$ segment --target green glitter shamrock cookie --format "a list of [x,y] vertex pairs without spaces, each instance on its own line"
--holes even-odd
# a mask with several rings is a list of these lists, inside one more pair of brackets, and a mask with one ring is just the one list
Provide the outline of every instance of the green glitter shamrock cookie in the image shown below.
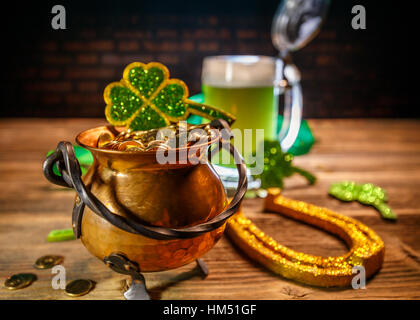
[[135,62],[128,65],[123,72],[123,78],[118,82],[110,83],[105,89],[104,94],[104,98],[106,105],[105,114],[109,123],[115,126],[123,126],[134,131],[141,130],[149,130],[167,126],[186,119],[191,113],[211,120],[218,118],[222,118],[231,124],[236,119],[228,113],[211,106],[188,100],[189,91],[187,86],[182,80],[169,78],[169,70],[162,63],[152,62],[145,64],[139,62]]

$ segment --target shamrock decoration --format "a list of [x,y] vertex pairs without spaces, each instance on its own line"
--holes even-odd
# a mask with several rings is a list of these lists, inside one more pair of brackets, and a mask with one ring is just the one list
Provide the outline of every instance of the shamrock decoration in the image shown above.
[[125,69],[121,81],[111,83],[105,88],[104,95],[104,99],[107,105],[105,111],[106,117],[110,124],[117,126],[124,126],[134,131],[141,130],[146,130],[164,127],[169,125],[186,119],[191,114],[198,115],[211,120],[218,118],[222,118],[231,124],[234,120],[233,116],[225,112],[214,107],[195,102],[187,99],[189,93],[188,88],[182,80],[169,78],[169,70],[162,64],[155,62],[144,64],[139,62],[135,62],[128,65]]
[[283,179],[290,176],[296,172],[306,178],[310,184],[314,184],[316,180],[315,176],[303,169],[292,165],[292,161],[294,156],[290,153],[281,151],[280,141],[275,140],[271,141],[266,139],[264,142],[264,171],[257,177],[261,179],[261,187],[265,189],[273,187],[278,187],[283,188]]
[[377,209],[381,215],[385,219],[396,220],[397,216],[393,210],[386,204],[387,199],[386,192],[383,188],[370,183],[358,184],[352,181],[344,181],[340,182],[331,184],[329,191],[329,194],[342,201],[357,201],[365,205],[370,205]]
[[[76,157],[80,165],[81,171],[83,176],[87,172],[89,168],[93,163],[94,159],[93,160],[93,156],[89,150],[85,149],[82,147],[77,145],[73,145]],[[56,164],[54,164],[53,169],[53,171],[56,175],[61,176],[61,173],[60,173]],[[47,152],[47,157],[51,155],[51,154],[55,152],[55,150],[51,150]]]

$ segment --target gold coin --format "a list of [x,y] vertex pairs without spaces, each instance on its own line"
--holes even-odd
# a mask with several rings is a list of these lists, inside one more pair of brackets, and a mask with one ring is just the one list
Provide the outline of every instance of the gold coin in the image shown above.
[[61,264],[63,261],[63,257],[54,255],[45,255],[47,256],[40,257],[35,263],[34,267],[38,269],[47,269],[51,268],[56,265]]
[[13,275],[12,276],[5,280],[4,285],[7,289],[11,290],[15,290],[24,288],[28,286],[34,282],[37,278],[36,275],[29,273],[22,273]]
[[67,295],[74,297],[82,296],[90,292],[92,289],[94,285],[93,281],[85,279],[78,279],[70,282],[66,285],[65,291]]
[[110,133],[106,132],[105,132],[101,134],[100,135],[97,142],[97,147],[100,148],[101,148],[108,143],[113,139],[113,137]]

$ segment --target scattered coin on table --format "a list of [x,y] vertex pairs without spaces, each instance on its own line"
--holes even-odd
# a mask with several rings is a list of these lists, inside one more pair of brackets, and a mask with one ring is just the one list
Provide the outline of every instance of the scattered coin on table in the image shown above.
[[16,290],[24,288],[32,284],[37,278],[35,274],[29,273],[19,273],[21,274],[17,274],[13,275],[7,279],[6,279],[4,284],[5,288],[9,289],[10,290]]
[[45,255],[47,256],[43,256],[36,260],[34,267],[38,269],[49,269],[56,265],[61,264],[63,261],[64,260],[62,256],[52,255]]
[[88,293],[93,289],[94,283],[93,281],[86,279],[79,279],[71,281],[67,284],[65,290],[66,294],[73,297],[77,297],[82,296]]

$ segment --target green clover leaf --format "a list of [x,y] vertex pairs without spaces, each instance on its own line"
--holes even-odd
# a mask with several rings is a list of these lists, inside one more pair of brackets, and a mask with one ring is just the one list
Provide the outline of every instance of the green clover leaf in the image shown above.
[[261,179],[261,188],[266,189],[272,187],[278,187],[283,188],[283,179],[289,177],[296,173],[304,177],[312,186],[316,181],[316,177],[309,172],[299,167],[294,166],[292,163],[294,156],[290,153],[282,151],[280,143],[278,140],[264,140],[264,171],[256,177]]
[[186,119],[190,113],[198,115],[209,119],[221,118],[231,123],[234,121],[234,117],[227,113],[214,107],[195,102],[187,99],[189,93],[188,88],[184,82],[178,79],[169,79],[169,71],[164,65],[154,62],[146,64],[135,62],[127,66],[124,71],[122,80],[119,82],[113,82],[106,87],[104,93],[104,98],[107,105],[105,111],[106,117],[110,124],[117,126],[124,126],[134,131],[141,130],[148,130],[163,127]]

